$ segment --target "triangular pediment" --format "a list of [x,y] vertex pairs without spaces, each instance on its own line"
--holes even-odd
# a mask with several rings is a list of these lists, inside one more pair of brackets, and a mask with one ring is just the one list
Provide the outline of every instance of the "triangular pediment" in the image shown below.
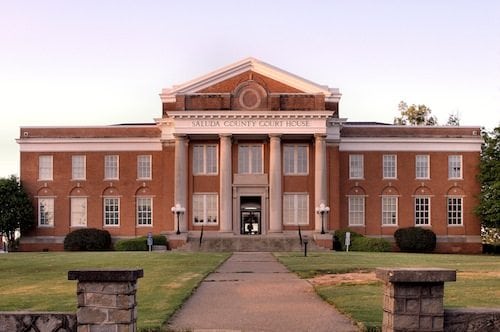
[[280,83],[301,93],[314,94],[323,94],[325,97],[325,101],[329,101],[338,102],[341,95],[338,89],[329,87],[324,85],[320,85],[276,67],[254,58],[250,57],[216,70],[200,77],[170,88],[163,89],[160,95],[163,102],[166,103],[175,101],[176,95],[189,94],[194,94],[210,90],[210,87],[215,86],[245,73],[255,73],[263,76]]

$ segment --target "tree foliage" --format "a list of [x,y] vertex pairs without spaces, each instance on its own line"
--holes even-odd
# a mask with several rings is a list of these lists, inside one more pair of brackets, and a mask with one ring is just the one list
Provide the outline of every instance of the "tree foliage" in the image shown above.
[[446,125],[449,126],[459,126],[460,124],[460,117],[457,111],[453,113],[449,114],[448,121],[447,119]]
[[407,102],[401,101],[398,106],[401,116],[394,118],[394,124],[401,125],[408,125],[429,126],[433,126],[438,124],[436,116],[431,116],[432,112],[430,108],[423,104],[418,105],[414,104],[408,106]]
[[481,185],[480,201],[476,211],[480,218],[484,227],[500,228],[500,126],[498,126],[490,134],[487,132],[483,132],[484,144],[482,148],[480,167],[480,172],[478,177]]
[[34,226],[34,213],[32,205],[28,196],[21,184],[15,176],[12,176],[8,178],[0,178],[0,234],[4,234],[8,239],[8,244],[11,249],[15,242],[15,233],[17,229],[22,232]]

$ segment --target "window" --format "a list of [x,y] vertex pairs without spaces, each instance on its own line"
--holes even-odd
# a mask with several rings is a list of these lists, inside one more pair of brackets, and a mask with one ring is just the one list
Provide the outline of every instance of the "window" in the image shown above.
[[53,156],[49,155],[51,156],[39,156],[39,180],[52,180],[53,178]]
[[448,156],[448,178],[451,179],[461,179],[462,177],[462,156],[460,155],[452,155]]
[[140,179],[151,179],[152,177],[151,172],[151,155],[138,155],[137,158],[137,178]]
[[238,169],[239,173],[246,174],[263,174],[262,148],[262,144],[247,144],[245,145],[239,145],[238,150]]
[[348,201],[348,206],[349,226],[360,226],[364,225],[365,221],[365,214],[364,210],[365,204],[365,196],[349,196]]
[[119,177],[119,160],[118,155],[106,155],[105,158],[104,163],[105,179],[118,179]]
[[87,198],[83,197],[71,197],[71,227],[87,227]]
[[39,198],[38,201],[38,222],[39,226],[51,227],[54,226],[54,198],[50,198],[46,197],[48,198]]
[[115,226],[119,225],[120,219],[120,211],[119,202],[120,204],[119,198],[113,197],[105,197],[104,200],[104,225],[107,226]]
[[397,178],[397,159],[396,155],[383,155],[383,178],[386,179],[393,179]]
[[194,225],[203,225],[201,224],[209,225],[213,225],[217,224],[218,220],[218,206],[217,201],[218,197],[217,194],[193,194],[193,221]]
[[306,175],[308,174],[308,145],[295,145],[288,144],[284,146],[284,160],[283,164],[284,174],[287,175],[297,174]]
[[137,215],[136,216],[137,221],[137,225],[152,225],[152,198],[150,197],[137,197],[136,202]]
[[415,225],[430,225],[430,197],[415,197]]
[[286,225],[308,225],[309,223],[308,215],[309,207],[308,209],[309,196],[306,194],[283,194],[283,223]]
[[363,166],[363,155],[349,155],[349,177],[352,179],[361,179],[364,177]]
[[86,156],[82,155],[74,155],[76,156],[72,156],[72,179],[75,180],[85,180],[86,178]]
[[217,145],[203,145],[193,145],[193,175],[210,174],[217,174],[218,170],[217,163]]
[[398,198],[395,196],[382,196],[382,225],[397,225],[398,221],[397,222],[398,215],[397,211],[398,209]]
[[416,178],[419,179],[428,179],[430,178],[429,173],[429,155],[416,155]]
[[462,208],[463,206],[462,197],[448,197],[447,200],[447,215],[448,225],[462,225]]

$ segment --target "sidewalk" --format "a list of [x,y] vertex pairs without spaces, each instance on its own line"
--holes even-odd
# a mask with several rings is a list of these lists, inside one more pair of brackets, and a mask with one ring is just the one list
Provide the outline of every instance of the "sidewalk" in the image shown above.
[[349,319],[339,313],[331,306],[319,298],[307,281],[300,279],[279,263],[271,253],[262,253],[249,252],[245,253],[235,253],[213,273],[208,276],[193,295],[170,321],[168,327],[175,331],[312,331],[316,332],[325,331],[347,332],[358,330]]

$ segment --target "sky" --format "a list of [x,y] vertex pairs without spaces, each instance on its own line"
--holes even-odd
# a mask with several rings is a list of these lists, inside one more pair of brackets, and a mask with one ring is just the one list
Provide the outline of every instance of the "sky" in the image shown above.
[[488,0],[345,1],[281,0],[225,1],[79,0],[0,0],[0,178],[19,173],[19,147],[15,141],[21,126],[78,126],[152,122],[161,115],[160,90],[190,80],[250,56],[317,83],[341,89],[340,116],[351,121],[373,121],[391,123],[399,114],[397,106],[402,100],[410,104],[426,104],[443,125],[451,114],[458,113],[461,125],[484,127],[489,130],[500,124],[500,1]]

